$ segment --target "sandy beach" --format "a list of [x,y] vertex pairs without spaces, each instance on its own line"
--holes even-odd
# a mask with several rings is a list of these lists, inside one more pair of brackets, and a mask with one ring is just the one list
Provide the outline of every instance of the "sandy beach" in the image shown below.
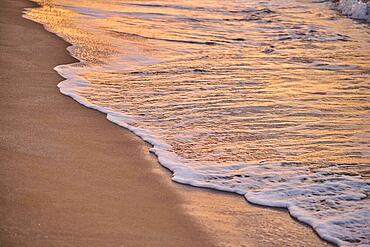
[[53,69],[56,65],[75,62],[65,49],[68,44],[55,35],[44,30],[42,26],[20,17],[24,7],[35,6],[27,1],[2,0],[0,4],[0,104],[2,115],[0,119],[0,213],[0,246],[219,246],[323,246],[327,245],[308,227],[292,219],[286,211],[254,206],[246,203],[244,198],[230,194],[188,187],[171,182],[169,174],[148,151],[148,145],[130,132],[109,122],[102,113],[83,107],[69,97],[61,95],[56,86],[62,79]]

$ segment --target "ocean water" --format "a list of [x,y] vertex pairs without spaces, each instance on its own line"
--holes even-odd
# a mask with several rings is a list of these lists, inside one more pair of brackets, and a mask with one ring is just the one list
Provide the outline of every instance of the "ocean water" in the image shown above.
[[370,24],[347,18],[334,8],[340,5],[318,0],[287,0],[253,1],[239,0],[171,1],[149,0],[37,0],[41,7],[26,10],[25,17],[44,24],[46,29],[59,35],[72,44],[67,50],[81,62],[55,67],[56,71],[67,79],[58,85],[62,93],[72,97],[82,104],[106,113],[109,120],[129,129],[153,145],[151,152],[158,156],[159,162],[173,172],[172,180],[191,185],[238,193],[250,202],[262,205],[287,208],[293,217],[308,224],[324,239],[341,246],[370,246]]

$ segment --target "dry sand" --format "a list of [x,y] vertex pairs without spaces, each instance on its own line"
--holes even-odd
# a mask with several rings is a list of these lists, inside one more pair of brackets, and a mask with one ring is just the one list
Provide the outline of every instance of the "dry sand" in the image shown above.
[[0,7],[0,211],[0,246],[158,246],[321,246],[326,244],[319,239],[311,229],[290,218],[286,211],[253,206],[246,203],[242,197],[234,195],[193,188],[176,184],[170,181],[168,174],[148,151],[148,145],[130,132],[107,121],[103,114],[83,107],[71,99],[60,94],[56,85],[62,78],[52,69],[57,65],[74,61],[64,49],[69,45],[56,36],[45,31],[40,25],[21,18],[21,9],[34,5],[24,0],[0,0]]

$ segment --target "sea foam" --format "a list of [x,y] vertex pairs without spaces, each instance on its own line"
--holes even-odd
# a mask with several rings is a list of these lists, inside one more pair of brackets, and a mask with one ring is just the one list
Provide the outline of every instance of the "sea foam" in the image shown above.
[[370,10],[369,3],[361,0],[339,0],[338,5],[339,10],[345,15],[349,16],[352,18],[362,20],[369,22],[370,22]]

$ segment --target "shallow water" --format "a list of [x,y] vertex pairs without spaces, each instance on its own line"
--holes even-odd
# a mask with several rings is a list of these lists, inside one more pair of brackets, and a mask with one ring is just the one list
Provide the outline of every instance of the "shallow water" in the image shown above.
[[108,113],[108,119],[128,128],[155,146],[150,150],[159,157],[160,163],[174,172],[173,180],[193,185],[235,192],[244,195],[250,202],[270,206],[287,207],[292,215],[301,221],[310,224],[322,238],[343,246],[370,245],[370,203],[369,199],[370,149],[370,25],[342,17],[329,2],[308,0],[236,1],[127,1],[39,0],[43,7],[27,11],[27,17],[46,25],[47,29],[60,35],[74,45],[68,49],[82,63],[58,66],[57,71],[67,79],[59,85],[61,92],[71,96],[86,106]]

